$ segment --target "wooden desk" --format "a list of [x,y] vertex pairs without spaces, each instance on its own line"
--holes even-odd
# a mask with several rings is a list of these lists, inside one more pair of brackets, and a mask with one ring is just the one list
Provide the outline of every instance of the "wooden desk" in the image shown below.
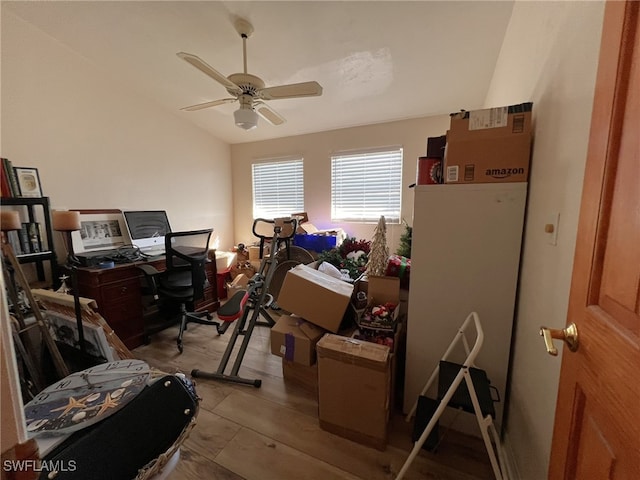
[[[77,268],[79,292],[81,296],[93,299],[97,302],[99,312],[128,348],[132,349],[145,343],[149,334],[148,327],[145,323],[143,296],[143,288],[147,286],[142,271],[136,267],[142,264],[151,265],[161,272],[165,270],[165,261],[163,257],[154,261],[119,264],[109,269],[87,268]],[[196,303],[196,310],[200,311],[205,310],[212,312],[216,311],[219,306],[216,284],[216,263],[214,259],[206,264],[206,273],[209,283],[204,292],[204,299]]]

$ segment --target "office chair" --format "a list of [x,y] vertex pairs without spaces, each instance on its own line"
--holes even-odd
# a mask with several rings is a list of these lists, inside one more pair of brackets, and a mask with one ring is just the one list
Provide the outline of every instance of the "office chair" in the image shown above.
[[139,268],[144,272],[155,299],[176,303],[180,304],[180,328],[177,343],[179,353],[183,352],[182,336],[189,322],[217,326],[217,322],[212,321],[212,317],[208,311],[195,312],[195,302],[204,297],[204,289],[207,284],[205,265],[207,261],[208,245],[213,229],[166,233],[165,238],[166,271],[160,272],[150,265],[140,265]]

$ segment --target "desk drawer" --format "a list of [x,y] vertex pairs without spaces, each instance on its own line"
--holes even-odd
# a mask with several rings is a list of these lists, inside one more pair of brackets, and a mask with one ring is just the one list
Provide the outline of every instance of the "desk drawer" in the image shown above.
[[108,323],[114,330],[118,336],[125,344],[129,348],[134,348],[142,343],[142,338],[144,331],[144,325],[142,315],[142,307],[138,299],[134,298],[128,301],[116,303],[106,304],[104,308],[100,309],[103,316]]
[[134,278],[110,284],[104,285],[102,288],[102,300],[105,307],[109,304],[124,302],[134,299],[139,299],[141,294],[141,289],[139,279]]

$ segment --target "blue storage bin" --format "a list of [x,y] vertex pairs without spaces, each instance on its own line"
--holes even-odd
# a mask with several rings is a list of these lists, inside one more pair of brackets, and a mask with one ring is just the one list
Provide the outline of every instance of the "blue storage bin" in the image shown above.
[[294,245],[295,245],[310,251],[320,252],[334,248],[337,244],[337,235],[325,235],[303,234],[294,234]]

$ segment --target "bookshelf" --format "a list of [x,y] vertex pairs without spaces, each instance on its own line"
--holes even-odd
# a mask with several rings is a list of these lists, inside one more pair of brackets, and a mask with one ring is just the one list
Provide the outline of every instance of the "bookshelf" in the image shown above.
[[21,252],[16,255],[20,264],[35,264],[37,275],[37,279],[40,283],[46,281],[45,263],[49,263],[52,284],[57,284],[57,279],[58,267],[56,255],[53,246],[53,234],[50,211],[50,202],[48,197],[2,197],[0,200],[0,205],[10,207],[17,207],[23,222],[34,223],[41,223],[40,236],[40,252],[34,253],[29,253]]

